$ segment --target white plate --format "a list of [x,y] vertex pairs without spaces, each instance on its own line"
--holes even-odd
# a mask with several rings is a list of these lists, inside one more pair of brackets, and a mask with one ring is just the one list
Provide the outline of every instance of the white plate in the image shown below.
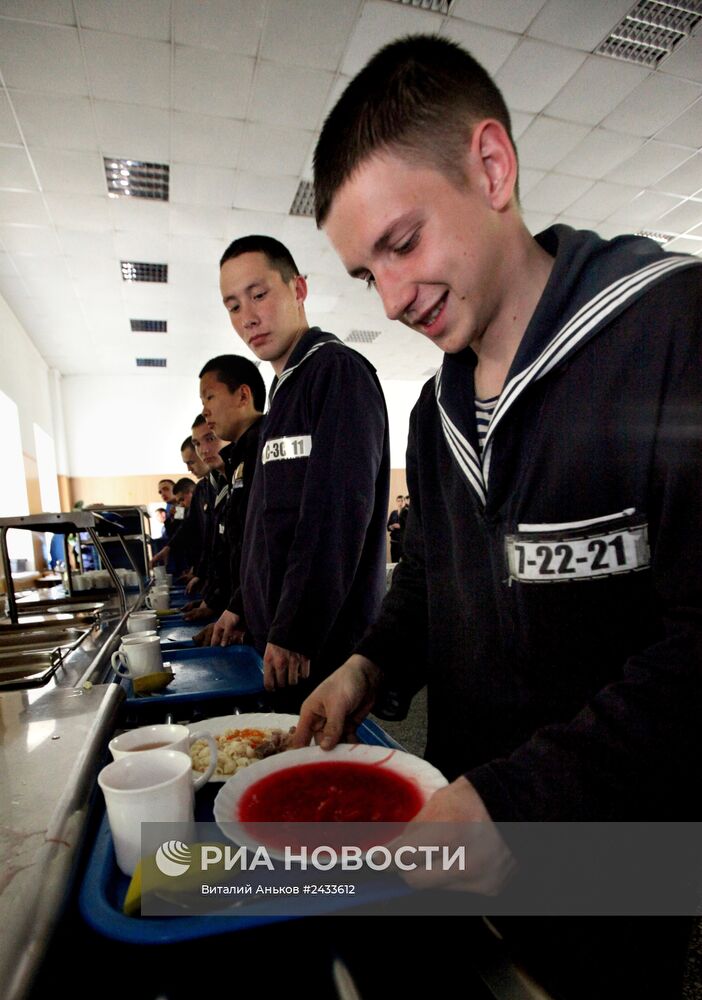
[[[393,771],[412,781],[418,789],[424,802],[438,789],[449,784],[444,775],[425,760],[405,752],[382,746],[362,744],[341,744],[328,752],[316,746],[293,750],[261,760],[243,770],[222,786],[214,801],[214,818],[224,835],[237,844],[254,849],[259,846],[259,841],[252,838],[247,826],[240,822],[239,806],[247,790],[267,775],[304,764],[345,761],[363,763]],[[271,858],[284,856],[272,846],[268,851]]]
[[[248,713],[214,718],[187,725],[191,734],[209,733],[215,738],[231,729],[256,728],[261,729],[280,729],[286,732],[293,726],[297,725],[299,721],[299,715],[268,713]],[[219,775],[215,773],[209,780],[213,782],[225,782],[238,775]],[[243,774],[249,768],[243,768],[239,774]]]

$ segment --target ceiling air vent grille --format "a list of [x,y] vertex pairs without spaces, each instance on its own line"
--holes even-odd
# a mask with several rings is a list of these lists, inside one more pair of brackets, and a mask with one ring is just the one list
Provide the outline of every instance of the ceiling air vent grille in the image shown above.
[[313,184],[311,181],[301,180],[291,206],[289,215],[298,216],[314,217],[314,193]]
[[608,37],[595,49],[595,53],[655,68],[683,39],[687,37],[702,18],[702,0],[639,0],[632,9],[615,27]]
[[108,192],[111,197],[134,197],[165,201],[169,201],[169,165],[163,164],[151,163],[125,159],[103,157]]
[[390,2],[398,3],[407,6],[423,10],[448,15],[455,0],[390,0]]
[[133,282],[149,282],[166,283],[168,280],[168,265],[129,261],[121,261],[121,265],[122,277],[124,281]]
[[135,358],[137,367],[165,368],[167,365],[167,358]]
[[656,231],[644,230],[640,230],[634,234],[641,237],[645,237],[652,240],[661,245],[664,245],[669,242],[674,238],[674,235]]
[[352,330],[345,339],[345,343],[371,343],[377,339],[381,335],[381,331],[367,330]]
[[160,320],[130,319],[131,331],[134,332],[159,333],[167,333],[167,321]]

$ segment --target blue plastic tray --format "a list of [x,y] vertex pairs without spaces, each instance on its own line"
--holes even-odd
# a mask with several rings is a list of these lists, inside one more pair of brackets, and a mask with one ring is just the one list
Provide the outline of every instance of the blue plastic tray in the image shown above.
[[[130,881],[117,867],[107,816],[103,814],[102,821],[85,870],[79,896],[79,905],[83,917],[90,926],[109,938],[132,944],[169,944],[228,933],[283,920],[302,918],[285,916],[257,916],[253,913],[237,915],[199,915],[171,917],[128,917],[121,911]],[[361,742],[398,749],[404,749],[375,723],[367,719],[356,731]],[[204,822],[213,822],[213,801],[222,784],[209,782],[196,796],[195,819]]]
[[134,696],[131,679],[127,678],[121,680],[127,693],[126,704],[132,708],[140,706],[159,704],[166,706],[187,701],[197,701],[226,696],[246,696],[264,692],[262,659],[252,646],[234,645],[227,647],[196,647],[169,651],[163,661],[171,664],[175,677],[169,686],[162,691],[144,696]]
[[181,616],[172,616],[178,619],[174,624],[172,617],[162,620],[160,631],[161,646],[164,654],[169,650],[181,648],[190,648],[194,647],[193,638],[203,628],[202,623],[198,622],[193,623],[184,621]]

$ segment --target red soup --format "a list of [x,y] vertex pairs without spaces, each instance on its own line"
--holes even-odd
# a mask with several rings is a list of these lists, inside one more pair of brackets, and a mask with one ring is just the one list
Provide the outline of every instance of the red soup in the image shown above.
[[387,768],[352,762],[321,762],[288,768],[265,777],[248,789],[239,803],[239,820],[251,822],[402,822],[412,819],[423,806],[423,798],[414,782]]

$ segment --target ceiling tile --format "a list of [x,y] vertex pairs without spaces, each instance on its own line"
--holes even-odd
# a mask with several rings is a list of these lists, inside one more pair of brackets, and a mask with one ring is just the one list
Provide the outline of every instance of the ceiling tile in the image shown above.
[[249,122],[244,129],[237,167],[241,170],[261,176],[276,174],[300,176],[307,157],[314,145],[314,133],[306,130],[268,126]]
[[702,224],[702,200],[688,200],[683,202],[677,207],[658,218],[656,226],[666,232],[682,234]]
[[323,4],[311,5],[305,0],[269,0],[260,54],[262,58],[281,63],[335,71],[343,54],[357,14],[357,5],[344,0],[326,0]]
[[578,69],[585,58],[584,54],[571,49],[561,48],[530,39],[523,39],[496,75],[496,82],[502,91],[508,106],[524,111],[538,112],[556,96]]
[[639,191],[638,187],[619,185],[600,181],[596,183],[586,192],[568,207],[568,213],[575,216],[579,216],[599,222],[630,202],[638,195]]
[[635,88],[603,122],[605,127],[618,131],[650,137],[673,122],[701,93],[702,89],[699,85],[680,80],[655,72]]
[[45,192],[58,192],[95,195],[106,194],[106,183],[102,159],[96,153],[68,151],[35,149],[32,155],[42,188]]
[[42,226],[10,225],[0,225],[0,242],[9,253],[16,254],[27,254],[41,256],[60,255],[61,249],[54,229]]
[[100,233],[83,231],[76,231],[66,228],[60,228],[58,232],[62,250],[68,256],[74,256],[84,258],[94,258],[107,257],[115,259],[117,255],[113,241],[112,231],[108,230]]
[[142,260],[150,262],[170,262],[170,250],[171,240],[166,232],[144,232],[123,230],[114,233],[114,255],[117,260]]
[[181,112],[175,112],[172,117],[173,122],[172,143],[172,156],[174,161],[200,163],[211,166],[221,166],[230,167],[236,163],[244,124],[236,120],[202,116]]
[[0,191],[0,222],[45,226],[51,223],[42,196],[38,193],[33,193]]
[[542,170],[527,168],[520,166],[519,173],[519,186],[520,196],[524,196],[529,191],[536,186],[542,178],[546,175],[546,171]]
[[76,0],[81,27],[108,32],[127,34],[162,41],[170,41],[170,0],[148,0],[148,4],[140,0]]
[[195,47],[177,46],[175,53],[174,92],[174,107],[178,110],[224,117],[241,119],[245,117],[254,67],[254,60],[245,56],[213,51]]
[[165,43],[117,34],[88,30],[84,30],[82,34],[92,94],[95,98],[149,106],[168,107],[170,100],[170,46]]
[[238,176],[234,200],[234,208],[288,214],[299,183],[297,177],[268,177],[264,180],[258,175],[240,173]]
[[632,156],[610,172],[608,179],[616,182],[638,184],[642,186],[649,186],[679,165],[691,155],[691,150],[669,145],[653,140],[649,140]]
[[629,203],[613,213],[607,221],[609,223],[624,223],[632,231],[642,228],[654,230],[660,228],[655,224],[657,219],[665,212],[681,203],[681,199],[669,195],[651,191],[644,191]]
[[548,114],[558,118],[594,125],[599,123],[649,75],[650,70],[640,66],[600,56],[590,55],[545,110]]
[[541,115],[536,117],[519,140],[518,147],[520,163],[528,167],[548,170],[565,157],[569,151],[579,144],[589,131],[587,126],[557,120]]
[[88,91],[77,30],[73,28],[48,26],[4,19],[0,33],[0,65],[7,88],[25,89],[32,92],[45,92],[51,94],[87,95]]
[[58,226],[64,226],[71,229],[104,230],[110,228],[110,221],[108,209],[108,199],[106,195],[103,197],[48,193],[45,197],[53,222]]
[[644,140],[638,136],[625,135],[600,128],[593,130],[558,163],[557,168],[559,172],[597,179],[604,177],[608,172],[630,156],[643,145]]
[[75,20],[73,12],[73,6],[71,0],[0,0],[0,15],[57,24],[75,26]]
[[515,141],[521,137],[534,120],[534,115],[509,109],[512,128],[512,135]]
[[698,256],[702,254],[702,237],[693,238],[687,237],[679,237],[664,246],[666,250],[675,253],[684,253],[693,254]]
[[676,143],[697,148],[702,147],[702,99],[698,99],[694,104],[667,127],[663,129],[657,134],[656,138],[664,142]]
[[253,56],[257,53],[261,33],[266,14],[266,6],[258,0],[199,0],[195,6],[191,0],[173,0],[175,31],[175,41],[180,44],[194,45],[228,52]]
[[169,203],[144,199],[136,199],[125,197],[104,199],[108,202],[111,220],[116,231],[125,231],[146,232],[159,234],[168,232],[169,217]]
[[544,5],[545,0],[520,0],[519,4],[511,0],[492,0],[488,3],[483,0],[454,0],[451,13],[453,18],[464,18],[470,21],[503,29],[521,34],[525,32],[530,23]]
[[450,39],[461,45],[471,53],[490,74],[495,74],[504,63],[517,44],[519,39],[517,35],[453,18],[449,18],[441,27],[441,35]]
[[630,9],[632,5],[631,0],[607,0],[606,4],[599,0],[548,0],[529,26],[527,34],[546,41],[569,46],[590,52],[609,34],[611,30]]
[[222,168],[215,168],[198,165],[174,163],[170,170],[170,202],[202,206],[232,206],[235,187],[235,171]]
[[305,129],[314,129],[319,126],[323,109],[333,78],[331,74],[318,70],[309,70],[297,67],[284,67],[268,62],[261,62],[258,67],[254,83],[249,115],[251,120],[268,124],[290,126]]
[[130,104],[96,101],[94,107],[102,155],[143,160],[149,162],[170,162],[170,116],[167,110]]
[[10,95],[20,122],[27,144],[32,147],[93,150],[97,150],[97,137],[93,121],[89,98],[73,97],[58,97],[11,91]]
[[202,261],[219,260],[226,247],[233,237],[227,233],[226,241],[221,238],[212,239],[189,235],[186,237],[172,234],[169,238],[169,245],[168,260],[175,262],[192,262],[196,264]]
[[[0,250],[0,276],[16,276],[17,272],[12,258],[9,253],[1,252]],[[2,236],[0,232],[0,243],[2,243]]]
[[661,73],[667,73],[693,81],[702,82],[702,32],[698,31],[696,35],[688,38],[680,44],[672,54],[663,59],[659,66]]
[[32,191],[38,191],[38,186],[25,149],[20,147],[6,147],[0,146],[0,189],[10,189]]
[[693,195],[702,190],[702,153],[696,153],[674,170],[662,177],[653,187],[658,190],[687,197]]
[[400,4],[390,4],[385,0],[366,0],[361,15],[349,39],[348,44],[340,69],[343,74],[355,75],[378,49],[401,36],[412,33],[433,33],[438,31],[443,21],[439,14],[427,12]]
[[170,210],[170,231],[176,235],[195,235],[216,238],[225,236],[226,222],[226,215],[220,208],[200,207],[194,207],[182,205],[171,205]]
[[0,93],[0,143],[17,144],[21,142],[21,137],[7,97],[5,93]]
[[529,191],[522,200],[525,211],[558,214],[566,209],[592,185],[591,181],[585,179],[550,173]]

